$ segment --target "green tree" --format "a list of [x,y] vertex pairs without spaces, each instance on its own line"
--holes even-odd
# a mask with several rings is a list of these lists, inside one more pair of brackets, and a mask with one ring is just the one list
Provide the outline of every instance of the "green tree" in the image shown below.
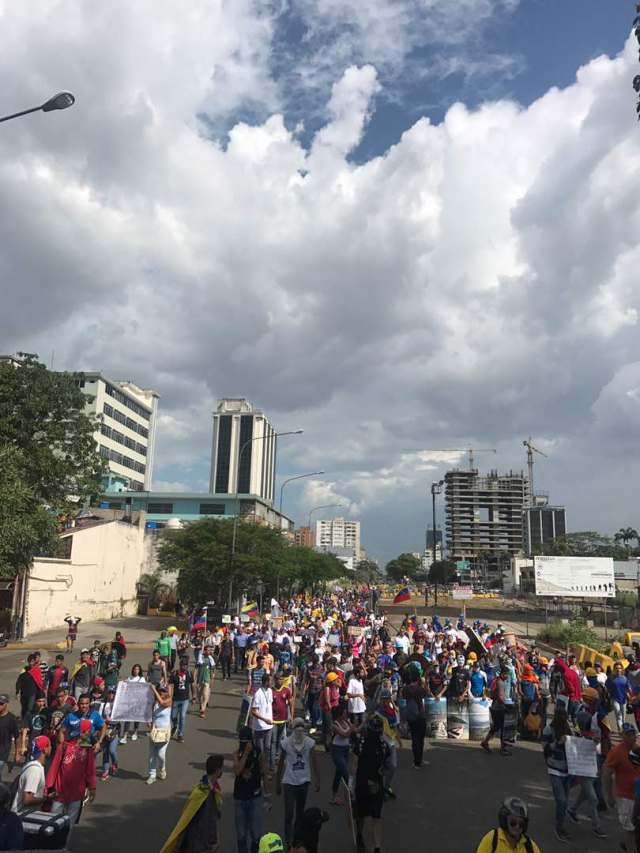
[[628,553],[624,547],[616,543],[612,538],[593,531],[582,531],[569,534],[563,537],[557,537],[553,542],[535,548],[533,553],[551,556],[581,556],[610,557],[617,560],[627,559]]
[[448,560],[438,560],[431,564],[428,576],[430,583],[446,584],[453,582],[457,576],[457,571],[455,562]]
[[94,437],[95,423],[85,412],[85,399],[73,374],[51,372],[33,357],[27,357],[22,366],[16,368],[8,363],[0,363],[0,445],[22,451],[21,480],[29,489],[32,496],[55,511],[69,510],[72,506],[98,492],[106,467],[105,463],[98,454]]
[[155,608],[170,590],[170,585],[163,580],[161,571],[157,569],[152,573],[145,573],[141,575],[138,581],[138,586],[149,598],[149,606]]
[[10,446],[0,446],[0,577],[14,577],[16,573],[27,568],[35,554],[51,552],[55,544],[56,518],[35,497],[24,476],[25,462],[22,452]]
[[421,571],[421,564],[420,559],[410,553],[402,553],[396,558],[388,562],[385,567],[387,575],[395,581],[401,581],[405,577],[412,579],[416,577]]
[[629,550],[629,542],[634,540],[638,541],[639,533],[633,528],[628,526],[620,529],[618,531],[614,536],[614,541],[619,542],[621,541],[626,549]]
[[158,556],[161,571],[179,571],[178,590],[181,599],[194,602],[206,600],[227,601],[229,580],[233,580],[234,590],[245,590],[250,597],[255,597],[258,578],[265,584],[264,598],[274,595],[278,589],[314,589],[324,582],[344,576],[346,571],[344,565],[332,554],[322,554],[301,546],[291,546],[279,531],[249,522],[239,521],[237,527],[235,554],[231,561],[233,521],[229,519],[206,518],[191,523],[178,530],[165,530],[159,547]]
[[366,559],[358,562],[355,568],[355,579],[362,583],[373,583],[381,579],[381,572],[379,566],[374,562]]

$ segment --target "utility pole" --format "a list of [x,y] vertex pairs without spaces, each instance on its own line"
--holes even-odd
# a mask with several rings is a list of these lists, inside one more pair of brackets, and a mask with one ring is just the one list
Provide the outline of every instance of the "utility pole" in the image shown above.
[[[433,554],[432,567],[436,560],[436,495],[441,494],[444,481],[440,480],[440,481],[431,483],[432,507],[433,539],[432,542],[432,556]],[[437,576],[434,579],[434,606],[438,606],[438,585]]]

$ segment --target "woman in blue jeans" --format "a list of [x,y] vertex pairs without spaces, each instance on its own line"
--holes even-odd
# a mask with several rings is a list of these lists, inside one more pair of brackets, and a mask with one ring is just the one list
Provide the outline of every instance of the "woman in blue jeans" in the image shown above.
[[349,768],[350,737],[360,728],[351,723],[348,718],[346,706],[342,703],[332,711],[333,722],[332,727],[332,734],[331,755],[335,768],[332,790],[332,798],[331,803],[335,805],[343,805],[344,803],[337,795],[341,780],[348,786]]
[[569,778],[565,744],[567,736],[572,734],[568,719],[567,709],[563,706],[559,706],[556,710],[553,718],[549,725],[545,727],[542,737],[544,745],[544,754],[556,807],[555,824],[555,834],[559,841],[565,842],[570,840],[565,828],[569,790]]
[[235,777],[233,794],[235,826],[237,845],[237,853],[257,853],[260,839],[263,833],[263,783],[265,764],[265,757],[263,752],[255,748],[252,739],[252,730],[247,726],[242,726],[239,735],[239,745],[234,758],[234,771]]

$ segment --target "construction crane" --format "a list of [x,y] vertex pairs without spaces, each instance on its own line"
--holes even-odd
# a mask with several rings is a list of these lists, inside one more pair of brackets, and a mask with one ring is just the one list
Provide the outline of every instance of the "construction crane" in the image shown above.
[[474,454],[477,453],[488,452],[497,453],[496,448],[466,448],[462,449],[459,448],[455,449],[437,449],[415,450],[408,451],[408,452],[433,453],[469,453],[469,467],[471,471],[474,467]]
[[523,440],[523,444],[527,449],[527,458],[530,494],[529,502],[531,507],[535,506],[535,500],[533,484],[533,472],[534,458],[533,456],[534,452],[546,458],[549,456],[537,448],[533,445],[531,436],[529,436],[528,440]]

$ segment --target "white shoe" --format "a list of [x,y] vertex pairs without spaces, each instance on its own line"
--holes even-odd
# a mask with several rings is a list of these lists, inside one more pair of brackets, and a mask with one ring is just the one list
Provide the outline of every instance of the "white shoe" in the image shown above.
[[147,786],[148,785],[151,785],[155,783],[156,781],[156,777],[154,776],[149,776],[146,781]]
[[127,736],[120,738],[119,743],[120,744],[122,745],[127,743]]
[[158,774],[158,778],[161,780],[166,780],[167,776],[167,774],[166,770],[160,770]]
[[137,733],[133,733],[131,737],[132,742],[133,741],[137,741],[138,737]]

